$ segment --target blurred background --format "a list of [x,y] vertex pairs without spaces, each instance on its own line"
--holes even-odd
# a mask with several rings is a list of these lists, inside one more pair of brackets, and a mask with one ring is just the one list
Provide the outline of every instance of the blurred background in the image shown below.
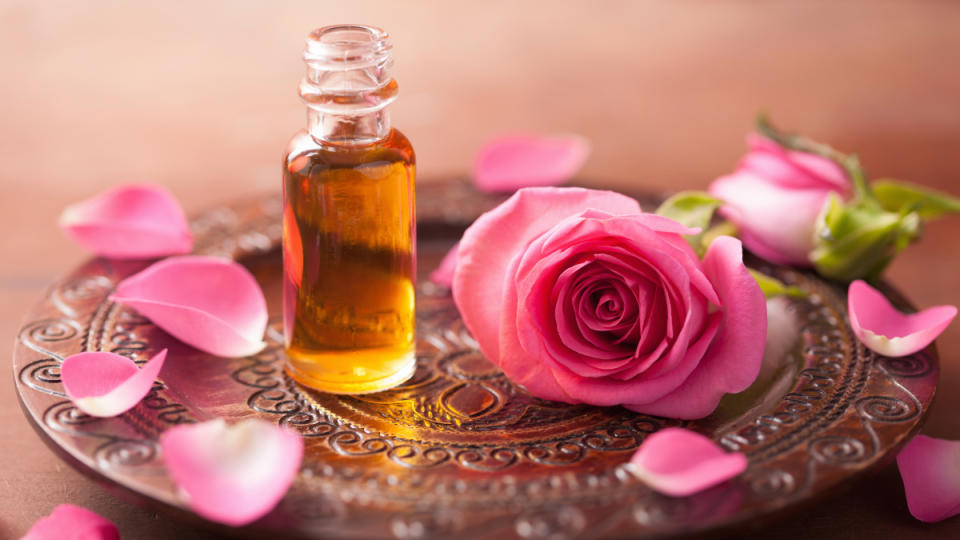
[[[60,234],[55,221],[63,206],[121,182],[148,181],[167,185],[191,212],[225,199],[278,190],[281,153],[289,137],[304,125],[304,109],[295,92],[304,68],[300,56],[304,35],[317,26],[354,21],[380,26],[392,34],[401,93],[393,109],[394,124],[411,138],[418,154],[419,182],[434,182],[466,174],[481,142],[504,131],[573,132],[587,136],[594,148],[579,183],[634,192],[702,188],[735,165],[757,110],[769,111],[777,125],[859,153],[872,176],[894,177],[960,193],[960,69],[960,3],[944,1],[704,1],[612,2],[503,1],[443,2],[349,1],[225,2],[104,0],[98,2],[0,1],[0,314],[0,340],[13,341],[22,316],[49,283],[87,257]],[[4,441],[0,493],[24,501],[0,520],[0,537],[15,536],[56,503],[79,497],[105,514],[120,513],[112,499],[76,478],[63,493],[37,479],[72,474],[28,432],[9,383],[0,384],[0,418],[23,436]],[[925,241],[910,248],[889,272],[890,278],[918,304],[960,303],[960,255],[954,239],[960,236],[960,217],[931,224]],[[960,421],[953,418],[960,401],[946,385],[960,380],[960,323],[955,323],[940,340],[944,371],[939,401],[924,432],[960,440]]]

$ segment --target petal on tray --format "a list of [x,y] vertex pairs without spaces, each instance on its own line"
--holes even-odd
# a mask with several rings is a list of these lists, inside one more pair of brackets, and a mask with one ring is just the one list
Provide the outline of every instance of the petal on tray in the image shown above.
[[111,300],[131,307],[176,338],[196,348],[214,355],[228,357],[240,357],[258,353],[265,345],[263,339],[268,317],[266,301],[259,285],[251,273],[241,265],[231,260],[204,256],[182,256],[165,259],[122,281],[111,296]]
[[896,459],[903,482],[909,511],[917,519],[927,522],[939,521],[960,513],[960,441],[952,441],[917,435],[900,453]]
[[89,415],[99,417],[111,417],[119,415],[134,407],[147,395],[163,366],[167,352],[165,348],[139,369],[134,361],[124,356],[108,352],[85,352],[72,355],[63,360],[61,367],[61,379],[68,397],[78,409]]
[[540,136],[516,134],[498,137],[486,143],[477,154],[474,165],[473,174],[474,181],[479,190],[491,192],[510,192],[522,187],[551,186],[563,183],[572,178],[583,165],[590,152],[590,146],[585,138],[575,135],[562,135]]
[[105,518],[87,509],[70,504],[60,504],[49,515],[37,520],[31,528],[20,540],[120,540],[119,532],[114,524]]
[[284,496],[297,474],[303,455],[303,440],[297,433],[259,419],[248,419],[231,426],[227,425],[222,418],[197,424],[176,426],[163,433],[160,440],[165,467],[187,503],[197,513],[211,520],[234,526],[247,524],[268,513]]
[[648,436],[633,456],[630,462],[632,472],[654,490],[667,495],[678,497],[691,495],[717,485],[742,473],[747,468],[747,458],[741,453],[728,453],[707,437],[683,428],[666,428]]
[[909,355],[925,348],[942,332],[957,314],[957,308],[949,305],[934,306],[912,314],[905,314],[893,307],[883,294],[860,279],[851,283],[848,292],[848,308],[851,326],[860,341],[870,349],[882,355],[890,357],[899,357]]
[[193,240],[185,215],[179,203],[171,193],[161,186],[146,184],[130,184],[116,187],[90,198],[68,206],[60,215],[60,225],[69,237],[78,244],[100,256],[123,259],[151,258],[188,253],[192,250]]

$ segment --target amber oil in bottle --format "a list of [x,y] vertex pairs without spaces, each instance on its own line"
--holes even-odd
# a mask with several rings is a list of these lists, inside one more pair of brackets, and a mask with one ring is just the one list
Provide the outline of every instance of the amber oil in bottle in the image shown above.
[[391,388],[409,379],[415,368],[414,342],[415,226],[415,159],[412,147],[404,135],[391,127],[386,106],[396,98],[397,85],[390,75],[392,62],[390,38],[381,30],[369,26],[344,25],[321,28],[309,34],[304,55],[308,73],[300,85],[300,94],[307,106],[308,128],[296,134],[289,143],[284,160],[283,191],[284,323],[288,374],[300,383],[322,391],[337,393],[366,393]]

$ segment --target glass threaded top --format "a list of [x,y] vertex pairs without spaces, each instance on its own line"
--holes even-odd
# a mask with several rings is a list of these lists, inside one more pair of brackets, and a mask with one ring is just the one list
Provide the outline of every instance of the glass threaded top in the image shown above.
[[336,25],[316,29],[308,35],[303,55],[306,66],[306,74],[299,86],[300,96],[310,109],[327,114],[354,115],[366,114],[383,109],[397,97],[397,86],[390,73],[393,63],[391,42],[387,33],[378,28],[364,25]]
[[336,25],[319,28],[313,31],[307,37],[303,57],[307,64],[331,70],[344,70],[355,69],[371,66],[380,66],[391,61],[392,44],[387,33],[381,29],[372,26],[360,25]]

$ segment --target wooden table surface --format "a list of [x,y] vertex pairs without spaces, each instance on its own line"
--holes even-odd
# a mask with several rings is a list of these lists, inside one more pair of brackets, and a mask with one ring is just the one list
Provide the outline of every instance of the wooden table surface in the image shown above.
[[[55,221],[64,205],[124,181],[151,181],[167,185],[191,212],[227,198],[279,189],[279,157],[288,137],[303,125],[303,109],[294,93],[303,69],[299,57],[303,37],[312,27],[341,22],[365,22],[382,26],[393,34],[401,95],[394,107],[394,123],[408,134],[417,149],[421,179],[428,182],[468,171],[474,151],[486,138],[505,131],[576,132],[590,138],[594,151],[582,174],[591,185],[637,191],[703,187],[735,165],[755,111],[763,108],[780,124],[857,152],[875,177],[890,175],[960,194],[960,71],[955,68],[960,44],[960,4],[945,2],[788,2],[771,5],[755,2],[486,2],[413,4],[381,1],[202,4],[191,2],[0,2],[0,280],[0,337],[12,345],[22,316],[48,285],[88,256],[61,236]],[[17,538],[57,504],[69,502],[87,507],[117,522],[125,539],[210,538],[122,501],[73,471],[47,450],[22,417],[9,372],[0,389],[0,499],[0,538]],[[926,526],[909,517],[895,466],[754,533],[757,538],[960,538],[960,518]],[[889,270],[888,278],[920,306],[960,302],[960,217],[930,224],[923,242],[910,248]],[[923,432],[960,440],[960,323],[954,323],[939,340],[942,374],[938,398]]]

